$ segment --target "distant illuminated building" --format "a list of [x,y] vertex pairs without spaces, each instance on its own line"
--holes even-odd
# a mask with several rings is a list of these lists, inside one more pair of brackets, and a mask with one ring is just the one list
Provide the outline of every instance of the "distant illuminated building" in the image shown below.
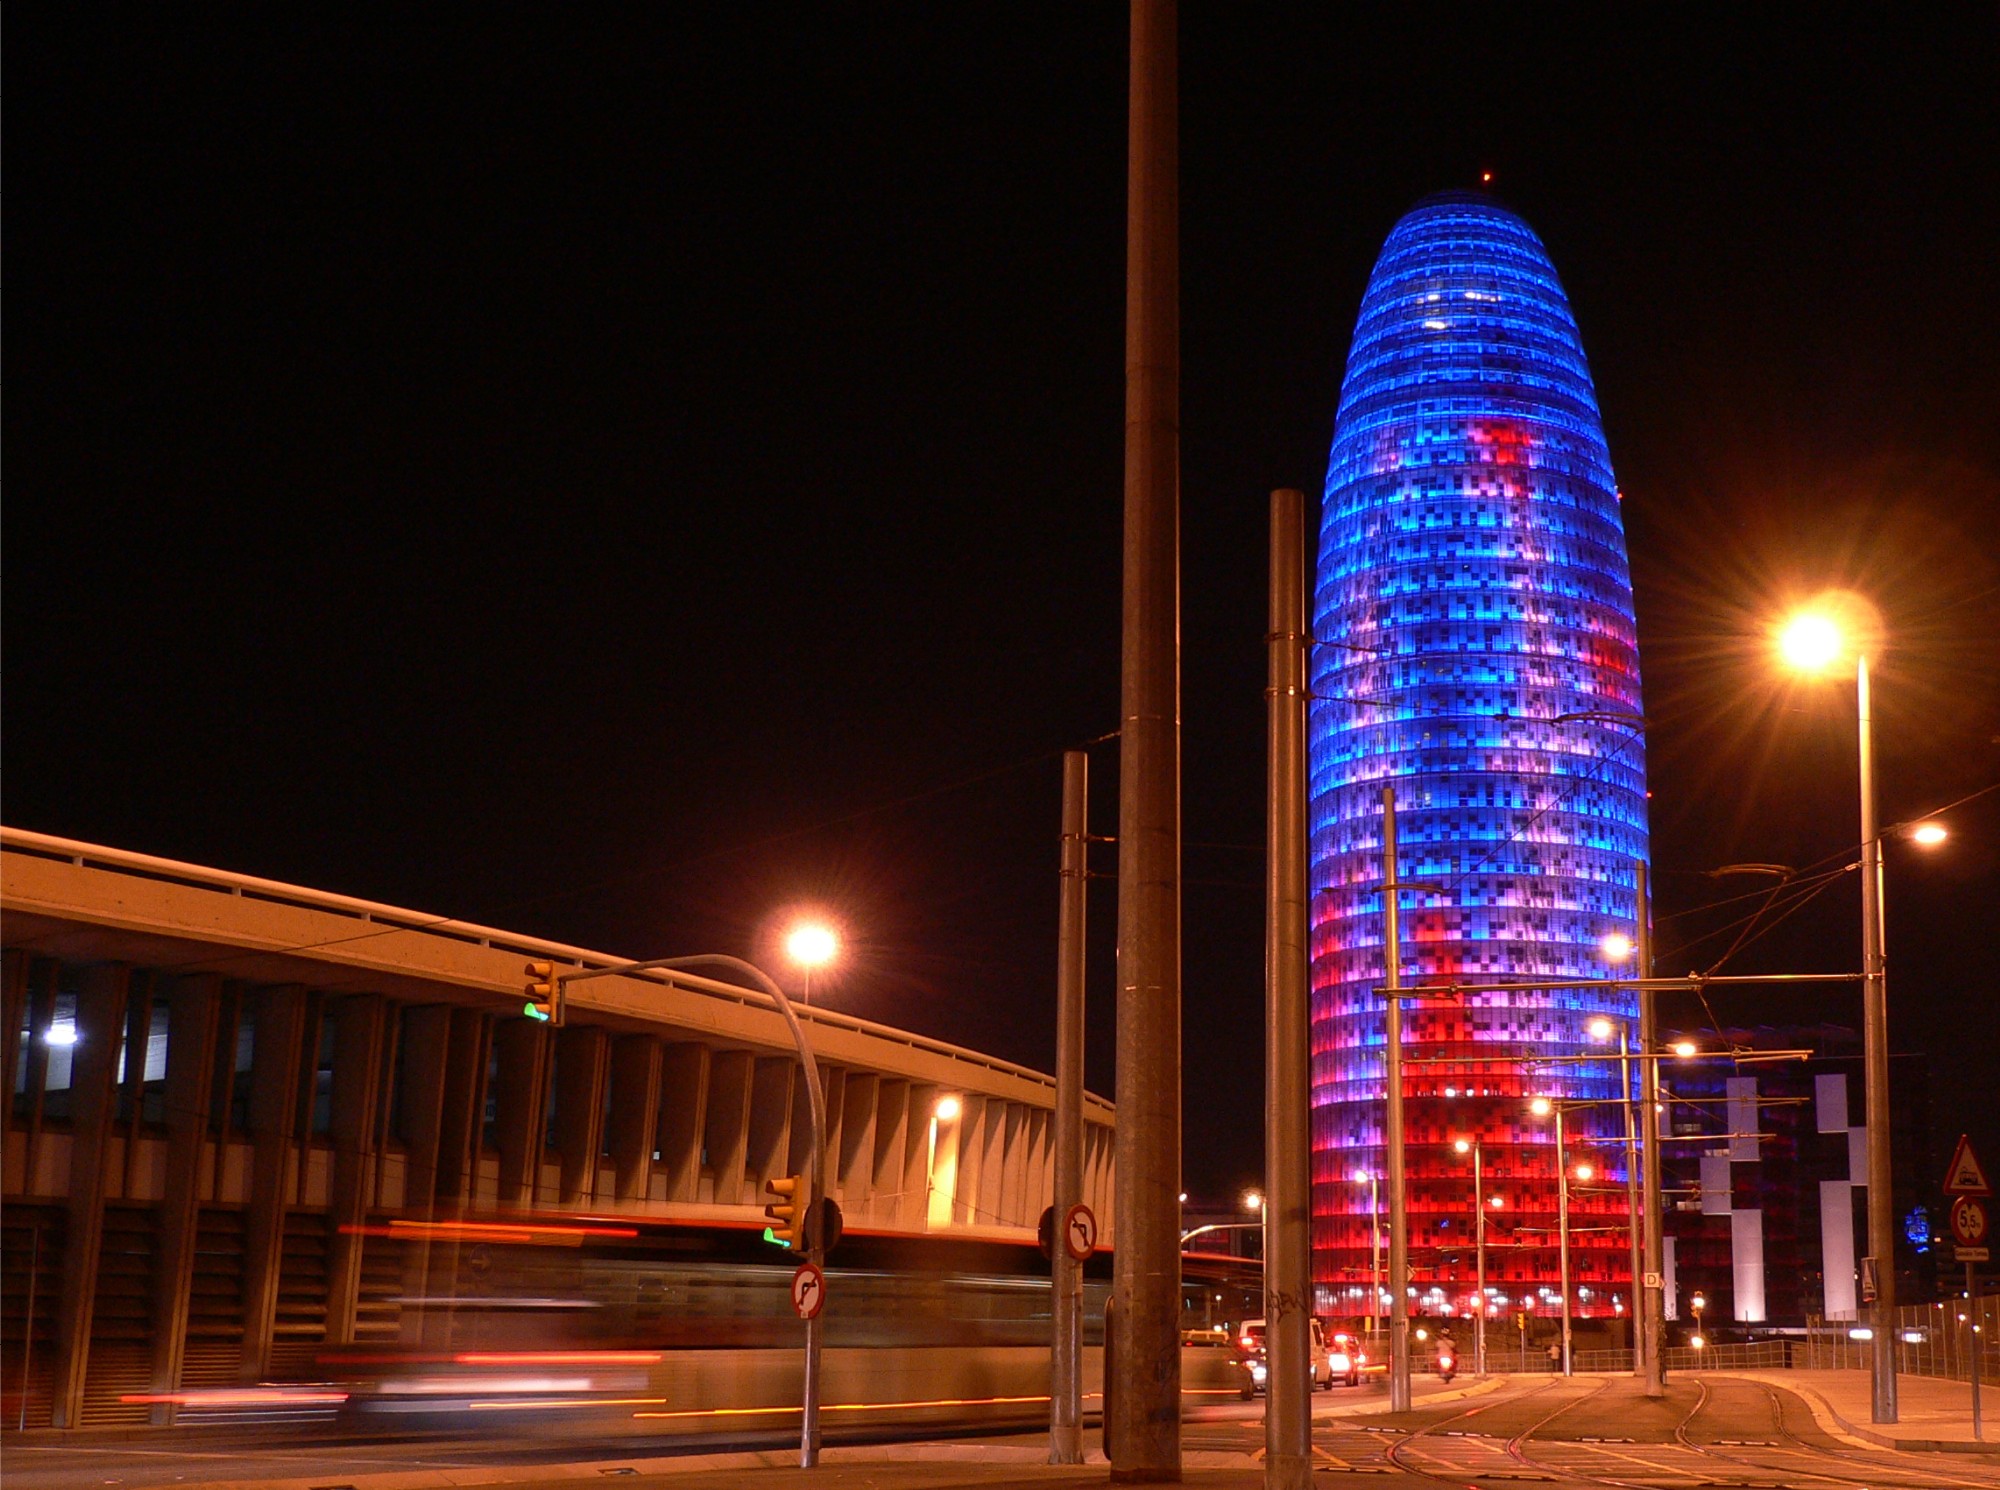
[[[1384,1050],[1381,788],[1395,787],[1404,876],[1446,888],[1402,895],[1405,984],[1522,980],[1519,990],[1406,1003],[1406,1054],[1419,1059],[1480,1054],[1499,1063],[1414,1067],[1406,1072],[1410,1242],[1420,1309],[1466,1313],[1473,1306],[1472,1177],[1452,1138],[1481,1137],[1486,1191],[1503,1202],[1488,1215],[1488,1282],[1508,1311],[1554,1312],[1556,1189],[1551,1123],[1528,1114],[1529,1097],[1617,1098],[1616,1036],[1603,1063],[1535,1065],[1530,1056],[1606,1053],[1584,1030],[1590,1015],[1635,1016],[1630,994],[1532,987],[1532,980],[1606,976],[1603,937],[1635,934],[1634,864],[1647,855],[1647,814],[1635,621],[1619,501],[1579,332],[1544,246],[1522,219],[1482,194],[1448,194],[1423,200],[1389,234],[1366,290],[1346,369],[1326,484],[1317,572],[1309,759],[1311,807],[1314,1276],[1323,1310],[1361,1314],[1371,1269],[1369,1189],[1357,1172],[1383,1172]],[[1572,1197],[1572,1271],[1581,1315],[1629,1307],[1622,1150],[1589,1135],[1623,1132],[1616,1106],[1571,1113],[1572,1159],[1588,1158],[1599,1178]]]

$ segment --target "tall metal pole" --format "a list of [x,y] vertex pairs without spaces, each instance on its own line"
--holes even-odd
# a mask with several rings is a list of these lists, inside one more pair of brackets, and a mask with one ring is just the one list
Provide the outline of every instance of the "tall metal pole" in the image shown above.
[[1474,1341],[1475,1375],[1483,1377],[1486,1373],[1486,1334],[1487,1308],[1486,1281],[1486,1239],[1485,1200],[1483,1192],[1483,1145],[1475,1138],[1473,1149],[1475,1192],[1476,1279]]
[[1385,1141],[1390,1213],[1389,1295],[1390,1299],[1390,1411],[1409,1411],[1411,1394],[1408,1324],[1408,1224],[1404,1145],[1404,1106],[1400,982],[1401,948],[1399,894],[1400,873],[1393,786],[1382,788],[1386,1014]]
[[1883,918],[1883,866],[1876,814],[1869,665],[1865,653],[1856,658],[1861,842],[1865,1098],[1868,1248],[1874,1262],[1876,1290],[1872,1316],[1871,1418],[1875,1423],[1895,1423],[1899,1419],[1895,1362],[1895,1272],[1889,1072],[1886,1000],[1886,954]]
[[1112,1346],[1117,1370],[1105,1418],[1114,1481],[1167,1481],[1181,1478],[1178,1207],[1181,1124],[1179,585],[1177,12],[1173,0],[1132,0],[1130,28],[1124,560],[1119,854],[1116,1187]]
[[1382,1294],[1379,1178],[1372,1173],[1368,1177],[1370,1190],[1371,1250],[1370,1294],[1368,1310],[1368,1330],[1371,1337],[1376,1334]]
[[1311,1354],[1308,950],[1307,943],[1305,498],[1299,490],[1281,489],[1271,495],[1267,718],[1266,1155],[1267,1169],[1264,1210],[1267,1380],[1265,1485],[1272,1490],[1307,1490],[1313,1479],[1310,1444],[1312,1372]]
[[1659,1049],[1654,990],[1649,986],[1654,967],[1647,865],[1642,861],[1635,864],[1636,918],[1635,958],[1641,981],[1638,993],[1640,1015],[1641,1121],[1643,1152],[1642,1200],[1644,1214],[1640,1336],[1644,1366],[1644,1395],[1655,1399],[1663,1397],[1664,1264],[1660,1124]]
[[1559,1225],[1559,1268],[1561,1343],[1561,1370],[1564,1377],[1572,1374],[1572,1318],[1568,1236],[1569,1220],[1568,1168],[1566,1159],[1563,1108],[1558,1104],[1555,1108],[1555,1155],[1558,1167]]
[[1621,1105],[1624,1121],[1629,1257],[1631,1284],[1628,1290],[1628,1322],[1634,1349],[1634,1375],[1644,1381],[1647,1373],[1640,1289],[1642,1283],[1643,1245],[1633,1088],[1631,1078],[1631,1030],[1628,1024],[1620,1024]]
[[1085,1031],[1086,906],[1088,757],[1082,750],[1064,754],[1061,822],[1054,1181],[1053,1318],[1050,1463],[1081,1464],[1082,1312],[1082,1264],[1072,1257],[1062,1240],[1063,1219],[1082,1199],[1082,1104]]

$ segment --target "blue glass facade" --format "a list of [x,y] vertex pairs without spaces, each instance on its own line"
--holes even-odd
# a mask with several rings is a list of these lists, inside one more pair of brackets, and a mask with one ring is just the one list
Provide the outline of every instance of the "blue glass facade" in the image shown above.
[[[1615,1035],[1604,1063],[1538,1065],[1533,1057],[1607,1053],[1584,1029],[1593,1014],[1633,1019],[1636,1001],[1620,991],[1535,988],[1531,980],[1605,977],[1602,937],[1634,931],[1634,864],[1648,853],[1643,739],[1629,724],[1563,716],[1641,711],[1634,612],[1618,496],[1580,335],[1547,251],[1525,221],[1485,196],[1453,193],[1421,202],[1391,232],[1368,283],[1346,368],[1326,484],[1315,587],[1309,777],[1313,885],[1312,1016],[1315,1273],[1323,1308],[1358,1314],[1372,1271],[1369,1188],[1356,1173],[1381,1173],[1384,1063],[1381,788],[1395,787],[1403,876],[1446,888],[1402,896],[1406,984],[1520,980],[1518,989],[1406,1004],[1407,1053],[1426,1059],[1481,1056],[1481,1064],[1412,1067],[1406,1078],[1411,1255],[1425,1312],[1465,1313],[1472,1305],[1472,1176],[1453,1139],[1480,1139],[1489,1196],[1489,1301],[1500,1310],[1554,1308],[1556,1163],[1549,1121],[1528,1113],[1532,1095],[1611,1100],[1620,1095]],[[1614,1105],[1572,1113],[1572,1154],[1598,1173],[1572,1200],[1579,1313],[1614,1313],[1629,1289],[1623,1196],[1596,1188],[1623,1180],[1623,1152],[1592,1135],[1622,1132],[1622,1115]]]

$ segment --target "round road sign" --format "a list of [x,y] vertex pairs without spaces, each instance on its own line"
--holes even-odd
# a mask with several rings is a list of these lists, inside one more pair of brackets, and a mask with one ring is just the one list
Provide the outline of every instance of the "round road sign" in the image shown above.
[[1076,1261],[1086,1261],[1096,1249],[1098,1232],[1094,1215],[1087,1206],[1079,1204],[1070,1207],[1064,1218],[1063,1237],[1064,1249]]
[[796,1313],[802,1320],[811,1320],[818,1316],[824,1306],[826,1290],[824,1274],[818,1266],[809,1261],[798,1266],[791,1280],[791,1300]]
[[1979,1247],[1987,1240],[1988,1218],[1983,1202],[1973,1196],[1960,1196],[1953,1202],[1950,1212],[1950,1226],[1955,1241],[1962,1247]]

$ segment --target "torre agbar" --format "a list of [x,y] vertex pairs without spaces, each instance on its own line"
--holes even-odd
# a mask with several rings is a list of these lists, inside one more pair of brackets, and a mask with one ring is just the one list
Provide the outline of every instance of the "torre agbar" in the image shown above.
[[[1636,995],[1616,986],[1605,939],[1635,933],[1635,864],[1647,855],[1647,813],[1634,611],[1618,495],[1579,333],[1546,248],[1521,218],[1482,194],[1446,194],[1421,201],[1389,234],[1366,289],[1345,372],[1325,490],[1315,589],[1309,772],[1313,904],[1311,1013],[1314,1278],[1319,1309],[1350,1317],[1386,1308],[1389,1201],[1384,1164],[1385,1078],[1383,787],[1395,791],[1401,880],[1429,886],[1401,892],[1402,976],[1405,992],[1406,1160],[1412,1313],[1468,1315],[1476,1308],[1474,1156],[1454,1144],[1477,1142],[1485,1199],[1487,1310],[1496,1319],[1560,1312],[1555,1116],[1534,1113],[1534,1097],[1555,1099],[1568,1135],[1572,1306],[1578,1316],[1617,1316],[1631,1306],[1618,1030],[1636,1039]],[[1587,1028],[1598,1014],[1615,1021],[1608,1042]],[[1546,985],[1603,978],[1588,989]]]

